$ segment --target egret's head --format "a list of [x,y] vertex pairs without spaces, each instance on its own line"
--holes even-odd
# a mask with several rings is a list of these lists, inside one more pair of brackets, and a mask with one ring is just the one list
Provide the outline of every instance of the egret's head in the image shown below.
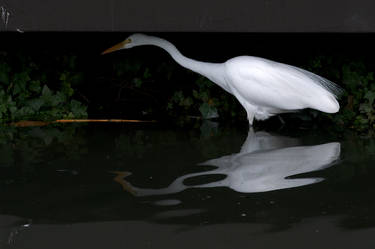
[[136,46],[145,45],[148,36],[143,34],[133,34],[123,41],[109,48],[103,52],[101,53],[104,54],[110,53],[121,49],[126,49],[131,48]]

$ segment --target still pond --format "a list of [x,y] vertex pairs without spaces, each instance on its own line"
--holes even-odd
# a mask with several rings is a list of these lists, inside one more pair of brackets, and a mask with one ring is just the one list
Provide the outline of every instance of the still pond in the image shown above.
[[340,134],[310,130],[279,130],[273,131],[231,127],[223,127],[213,122],[205,122],[194,127],[178,128],[154,123],[146,124],[68,124],[37,127],[0,127],[0,248],[44,249],[113,248],[175,248],[375,248],[375,140],[350,133]]

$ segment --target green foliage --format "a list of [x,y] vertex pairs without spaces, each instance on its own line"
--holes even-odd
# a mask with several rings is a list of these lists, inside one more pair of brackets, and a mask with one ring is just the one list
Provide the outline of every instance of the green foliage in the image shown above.
[[74,67],[75,56],[64,56],[62,59],[67,66],[67,68],[61,72],[57,72],[58,78],[50,76],[45,72],[30,58],[25,58],[21,57],[16,59],[6,55],[0,55],[0,122],[6,122],[24,120],[41,120],[46,121],[65,118],[82,118],[87,116],[86,107],[80,102],[73,99],[74,92],[72,85],[81,80],[82,75],[78,73],[69,72],[69,70]]
[[[113,90],[107,94],[112,95],[111,99],[113,99],[117,106],[130,102],[134,104],[138,104],[137,108],[143,107],[141,111],[152,112],[157,109],[155,103],[157,103],[159,93],[157,88],[161,86],[154,85],[155,79],[155,70],[159,69],[161,66],[153,67],[144,63],[138,59],[127,59],[121,58],[121,60],[114,62],[111,71],[111,78],[106,78],[102,86],[108,88],[108,81],[111,81]],[[124,107],[128,109],[128,106]],[[149,108],[146,107],[148,104]]]
[[174,114],[183,111],[183,113],[195,113],[197,114],[199,110],[199,116],[205,119],[218,118],[216,117],[223,116],[232,118],[242,110],[239,105],[233,97],[225,92],[208,79],[202,76],[200,76],[195,82],[189,90],[184,92],[180,90],[175,92],[170,99],[167,106],[167,110],[172,114]]
[[[229,116],[231,118],[236,117],[239,112],[243,113],[242,109],[234,98],[225,92],[205,77],[199,76],[179,67],[173,62],[154,65],[149,65],[136,59],[128,59],[121,58],[121,60],[113,64],[112,79],[116,87],[117,97],[117,101],[138,101],[144,103],[149,102],[149,108],[145,107],[146,113],[155,113],[159,107],[164,105],[163,111],[167,109],[168,115],[179,118],[190,116],[206,119]],[[176,74],[181,68],[181,73]]]
[[113,79],[120,84],[120,87],[131,89],[132,88],[141,88],[144,83],[148,83],[152,82],[152,75],[149,67],[143,65],[141,62],[137,61],[134,62],[129,60],[122,60],[122,61],[115,63],[113,67],[114,76]]

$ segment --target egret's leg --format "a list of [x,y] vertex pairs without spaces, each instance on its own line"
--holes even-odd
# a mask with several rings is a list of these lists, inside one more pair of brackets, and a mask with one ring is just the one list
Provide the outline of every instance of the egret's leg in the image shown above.
[[279,130],[279,131],[283,129],[286,123],[283,118],[279,115],[277,115],[281,123],[281,125],[278,130]]
[[253,122],[255,114],[254,112],[247,110],[247,116],[249,123],[250,127],[254,126],[253,125]]
[[250,104],[246,101],[242,99],[242,97],[236,95],[236,96],[241,104],[243,106],[247,113],[247,118],[249,122],[250,127],[254,126],[253,125],[253,121],[255,116],[256,108]]
[[277,115],[283,127],[285,124],[285,122],[283,118],[279,115]]

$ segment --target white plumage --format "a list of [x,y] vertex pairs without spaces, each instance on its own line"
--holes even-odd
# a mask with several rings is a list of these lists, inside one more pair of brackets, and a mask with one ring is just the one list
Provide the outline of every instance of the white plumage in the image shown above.
[[258,120],[264,120],[274,115],[285,112],[291,112],[306,108],[310,108],[329,113],[334,113],[338,112],[340,107],[336,97],[342,92],[341,88],[332,82],[324,78],[305,70],[292,66],[257,57],[249,56],[241,56],[233,58],[223,63],[214,63],[202,62],[191,59],[184,56],[178,51],[174,45],[167,41],[157,37],[140,34],[134,34],[122,42],[104,51],[103,54],[115,51],[121,49],[144,45],[154,45],[162,48],[168,52],[176,62],[182,66],[200,74],[206,77],[236,97],[247,112],[248,121],[252,126],[254,118]]

